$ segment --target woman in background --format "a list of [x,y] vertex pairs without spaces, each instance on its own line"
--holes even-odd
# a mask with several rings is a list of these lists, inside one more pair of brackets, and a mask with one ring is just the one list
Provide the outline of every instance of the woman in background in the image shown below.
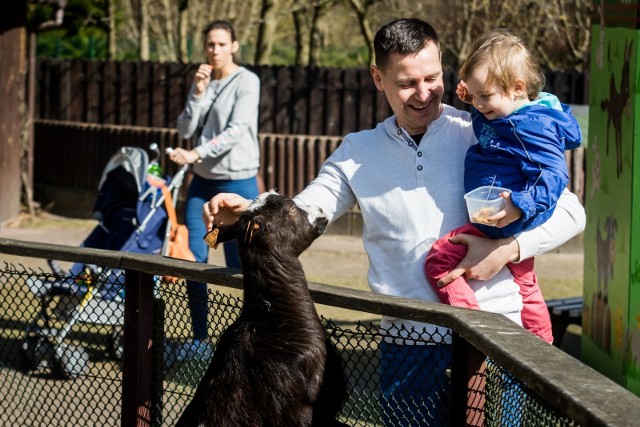
[[[177,148],[170,155],[170,159],[179,165],[193,164],[193,178],[189,186],[185,209],[185,222],[189,230],[189,246],[198,262],[207,263],[209,249],[203,240],[206,230],[201,218],[203,204],[219,193],[237,193],[250,200],[258,196],[257,175],[260,163],[260,154],[258,140],[258,121],[260,86],[259,78],[252,72],[237,63],[234,56],[240,49],[233,26],[225,20],[216,20],[207,25],[203,32],[207,63],[198,67],[184,110],[177,119],[177,129],[181,137],[186,139],[194,137],[194,149],[188,150]],[[193,330],[193,341],[185,343],[177,349],[171,361],[180,361],[197,355],[207,357],[211,355],[211,349],[206,341],[208,337],[208,320],[207,287],[206,283],[187,281],[187,287]],[[241,268],[237,244],[234,240],[223,245],[227,267]]]

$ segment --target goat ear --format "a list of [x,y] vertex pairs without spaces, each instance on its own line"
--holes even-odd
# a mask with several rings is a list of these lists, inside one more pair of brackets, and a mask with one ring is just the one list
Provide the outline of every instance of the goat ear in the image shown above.
[[216,226],[209,232],[203,237],[207,245],[212,248],[217,249],[219,243],[223,243],[224,242],[235,239],[237,237],[237,233],[240,228],[240,226],[237,221],[233,224],[229,225]]

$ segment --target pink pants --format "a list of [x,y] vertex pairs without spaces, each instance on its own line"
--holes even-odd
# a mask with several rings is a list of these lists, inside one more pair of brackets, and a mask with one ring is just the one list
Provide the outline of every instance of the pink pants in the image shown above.
[[[445,287],[438,287],[437,282],[457,266],[467,253],[467,246],[463,244],[456,244],[449,242],[449,238],[459,234],[467,234],[482,237],[486,236],[471,224],[467,224],[452,231],[434,243],[426,259],[425,268],[425,274],[430,284],[442,302],[453,306],[480,309],[474,293],[462,275]],[[518,263],[511,263],[507,265],[520,289],[520,293],[523,302],[522,317],[523,327],[549,343],[553,343],[553,338],[550,318],[547,307],[538,284],[536,275],[533,269],[534,265],[534,259],[530,258]]]

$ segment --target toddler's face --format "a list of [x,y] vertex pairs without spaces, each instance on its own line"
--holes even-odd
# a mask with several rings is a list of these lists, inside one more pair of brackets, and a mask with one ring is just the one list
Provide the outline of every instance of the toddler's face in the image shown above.
[[489,120],[506,117],[524,104],[527,100],[519,96],[512,90],[505,94],[501,89],[487,83],[488,77],[487,67],[485,66],[474,71],[471,75],[469,79],[465,81],[467,88],[468,95],[471,96],[473,106]]

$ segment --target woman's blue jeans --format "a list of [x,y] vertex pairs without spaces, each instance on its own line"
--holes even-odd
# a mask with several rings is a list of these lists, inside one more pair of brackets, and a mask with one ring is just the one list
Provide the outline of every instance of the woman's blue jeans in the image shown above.
[[[258,187],[256,177],[240,180],[213,180],[205,179],[194,174],[188,192],[185,208],[185,223],[189,231],[189,246],[195,257],[197,262],[205,263],[208,261],[209,249],[202,237],[206,234],[206,228],[202,220],[202,211],[203,205],[218,193],[235,193],[247,199],[251,200],[258,196]],[[208,312],[207,284],[188,280],[187,285],[187,291],[192,320],[194,339],[201,340],[208,338],[208,322],[207,318]],[[237,242],[234,240],[223,244],[226,263],[228,267],[241,268],[241,263],[239,255]]]

